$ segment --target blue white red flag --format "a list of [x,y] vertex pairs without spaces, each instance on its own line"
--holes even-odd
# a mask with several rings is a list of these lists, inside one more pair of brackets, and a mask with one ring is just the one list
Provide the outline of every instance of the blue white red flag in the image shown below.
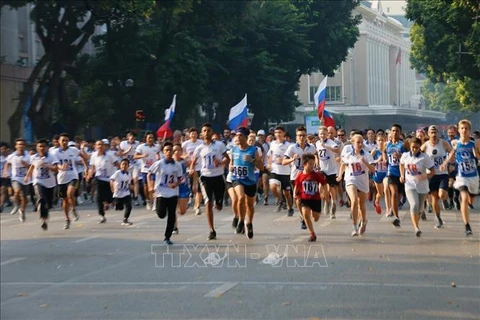
[[228,122],[228,126],[230,130],[234,130],[240,127],[248,127],[248,119],[247,100],[247,96],[245,93],[245,97],[236,105],[230,109],[229,117]]

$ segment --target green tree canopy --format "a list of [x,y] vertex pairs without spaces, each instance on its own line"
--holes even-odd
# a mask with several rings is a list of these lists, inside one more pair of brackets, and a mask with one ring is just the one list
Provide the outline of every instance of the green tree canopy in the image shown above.
[[[425,74],[434,82],[445,82],[450,81],[450,85],[445,86],[446,90],[455,87],[454,103],[460,104],[458,109],[465,110],[480,111],[480,95],[478,89],[480,85],[480,3],[476,0],[409,0],[407,7],[407,17],[415,22],[411,30],[412,50],[411,61],[413,66],[420,72]],[[443,86],[437,86],[437,91]]]

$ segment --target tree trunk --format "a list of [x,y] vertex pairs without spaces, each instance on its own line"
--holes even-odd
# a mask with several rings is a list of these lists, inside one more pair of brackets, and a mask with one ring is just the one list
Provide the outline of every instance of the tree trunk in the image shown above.
[[[16,109],[7,122],[10,130],[10,141],[13,145],[14,140],[20,137],[20,133],[21,125],[23,117],[25,110],[25,106],[27,101],[32,95],[34,87],[35,82],[38,78],[42,70],[49,61],[51,56],[46,54],[42,57],[33,70],[28,79],[25,88],[19,95],[19,101],[17,105]],[[34,106],[32,104],[31,108]]]

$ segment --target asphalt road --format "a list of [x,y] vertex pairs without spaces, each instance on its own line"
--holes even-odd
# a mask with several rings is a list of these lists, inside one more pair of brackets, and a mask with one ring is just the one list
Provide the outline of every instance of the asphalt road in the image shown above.
[[432,214],[420,225],[423,232],[422,238],[415,238],[407,210],[401,211],[402,227],[398,229],[393,227],[389,218],[375,214],[369,204],[369,222],[365,236],[354,238],[350,237],[351,225],[347,209],[339,208],[336,221],[322,217],[315,225],[318,237],[317,243],[308,243],[308,232],[300,229],[298,212],[288,218],[285,211],[274,213],[274,206],[258,206],[254,224],[255,239],[249,240],[243,235],[233,235],[230,207],[216,213],[217,241],[207,241],[208,229],[204,214],[196,216],[190,211],[179,220],[180,233],[171,237],[175,245],[168,247],[162,244],[165,225],[154,213],[135,207],[131,218],[133,226],[121,226],[122,212],[107,211],[107,224],[101,226],[93,204],[79,206],[80,221],[72,223],[71,230],[63,230],[63,216],[59,210],[52,211],[48,231],[42,231],[36,214],[29,209],[26,223],[18,222],[18,215],[1,214],[1,319],[285,319],[480,319],[480,214],[476,210],[470,215],[474,235],[467,239],[459,211],[448,211],[443,214],[445,229],[435,230]]

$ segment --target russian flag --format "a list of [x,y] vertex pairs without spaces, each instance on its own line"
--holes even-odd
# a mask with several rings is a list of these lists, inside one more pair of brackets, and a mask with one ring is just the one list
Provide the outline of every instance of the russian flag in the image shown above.
[[230,109],[229,117],[228,122],[228,126],[230,130],[234,130],[240,127],[248,127],[248,117],[247,112],[248,114],[247,105],[247,94],[245,94],[245,97],[236,105]]
[[176,95],[174,95],[171,106],[165,111],[165,119],[164,117],[165,122],[157,131],[157,137],[164,139],[173,137],[173,132],[170,128],[170,125],[173,118],[175,112],[176,102]]
[[327,82],[328,76],[326,76],[320,84],[314,96],[314,101],[317,108],[318,116],[319,119],[322,119],[325,107],[326,99]]
[[317,110],[318,118],[322,121],[323,125],[327,127],[331,126],[335,128],[335,123],[333,118],[325,109],[326,100],[327,82],[328,76],[326,76],[322,81],[319,86],[314,96],[314,101],[318,109]]
[[325,127],[329,127],[331,126],[335,128],[335,122],[333,118],[328,111],[324,110],[323,115],[323,124]]

